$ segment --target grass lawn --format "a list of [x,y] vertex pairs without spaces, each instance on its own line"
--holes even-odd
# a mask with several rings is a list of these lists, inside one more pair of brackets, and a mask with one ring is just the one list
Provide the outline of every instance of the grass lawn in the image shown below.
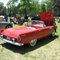
[[[3,42],[5,41],[0,41],[0,60],[60,60],[60,22],[59,24],[56,20],[57,27],[58,25],[56,35],[54,38],[50,38],[44,39],[38,42],[36,46],[34,47],[29,47],[25,45],[20,47],[11,45],[7,43]],[[14,25],[15,27],[18,25]]]

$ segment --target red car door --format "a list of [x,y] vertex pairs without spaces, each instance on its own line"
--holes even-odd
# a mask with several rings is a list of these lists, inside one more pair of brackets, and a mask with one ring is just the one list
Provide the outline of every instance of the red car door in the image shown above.
[[52,34],[53,30],[53,26],[48,26],[43,28],[38,28],[38,30],[34,32],[27,34],[21,35],[21,39],[23,39],[19,42],[21,43],[25,43],[24,44],[28,43],[32,40],[35,39],[39,39],[37,38],[42,39],[45,37],[47,37]]

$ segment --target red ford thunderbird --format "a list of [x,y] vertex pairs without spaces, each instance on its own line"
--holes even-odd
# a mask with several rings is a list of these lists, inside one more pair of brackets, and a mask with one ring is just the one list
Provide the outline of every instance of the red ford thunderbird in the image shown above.
[[[19,26],[19,27],[15,27],[15,28],[8,28],[8,29],[6,29],[2,32],[2,35],[1,35],[1,40],[7,41],[6,42],[10,43],[10,44],[17,45],[17,46],[21,46],[25,44],[30,44],[30,46],[35,46],[37,42],[37,39],[39,39],[39,40],[45,37],[47,37],[51,35],[53,36],[55,35],[55,29],[56,29],[56,26],[54,25],[54,22],[53,22],[53,24],[52,24],[52,21],[54,21],[54,20],[52,20],[52,19],[50,20],[50,18],[48,20],[46,19],[44,20],[43,18],[42,21],[39,21],[37,24],[33,24],[29,26]],[[46,15],[47,13],[45,13]],[[46,22],[45,20],[47,20]],[[49,23],[49,25],[47,25]],[[49,22],[47,23],[47,22]],[[44,13],[44,12],[43,12]],[[42,13],[41,14],[42,14]],[[43,15],[44,15],[44,14]],[[41,15],[42,16],[42,15]],[[50,15],[49,15],[50,16]],[[45,16],[46,17],[46,16]],[[48,17],[47,18],[48,18]],[[52,20],[52,21],[51,21]],[[47,24],[46,24],[47,23]]]

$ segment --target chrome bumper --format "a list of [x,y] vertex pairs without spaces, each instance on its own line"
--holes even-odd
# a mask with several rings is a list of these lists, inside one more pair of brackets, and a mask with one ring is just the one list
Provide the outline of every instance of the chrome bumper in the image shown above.
[[13,45],[19,46],[23,46],[25,44],[21,43],[13,42],[13,41],[5,39],[0,36],[0,39],[4,41]]

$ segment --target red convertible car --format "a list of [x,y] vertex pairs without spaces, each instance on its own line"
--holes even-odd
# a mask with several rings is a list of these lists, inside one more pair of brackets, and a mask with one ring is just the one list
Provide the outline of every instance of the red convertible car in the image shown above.
[[[46,16],[45,17],[47,17],[47,19],[44,19],[42,18],[42,20],[41,21],[38,21],[38,23],[35,24],[33,24],[29,26],[27,25],[27,26],[19,26],[19,27],[15,27],[15,28],[8,28],[8,29],[6,29],[2,32],[2,35],[0,35],[2,41],[3,40],[11,44],[13,44],[13,45],[21,46],[25,44],[30,44],[30,46],[35,46],[37,42],[37,39],[39,39],[39,40],[43,38],[47,37],[51,35],[51,36],[54,36],[55,35],[55,29],[56,29],[56,26],[54,24],[53,16],[52,16],[52,19],[50,20],[51,17],[49,17],[50,15],[48,17]],[[51,13],[48,12],[48,13],[44,13],[44,12],[40,13],[41,14],[40,17],[42,17],[42,15],[44,15],[44,14],[48,15],[47,14],[51,14],[52,15]],[[42,13],[44,13],[44,14],[42,14]],[[47,20],[47,19],[49,19]],[[49,22],[47,23],[47,22]],[[48,17],[49,17],[49,18]],[[48,24],[49,23],[49,24]],[[48,24],[48,25],[47,24]]]

